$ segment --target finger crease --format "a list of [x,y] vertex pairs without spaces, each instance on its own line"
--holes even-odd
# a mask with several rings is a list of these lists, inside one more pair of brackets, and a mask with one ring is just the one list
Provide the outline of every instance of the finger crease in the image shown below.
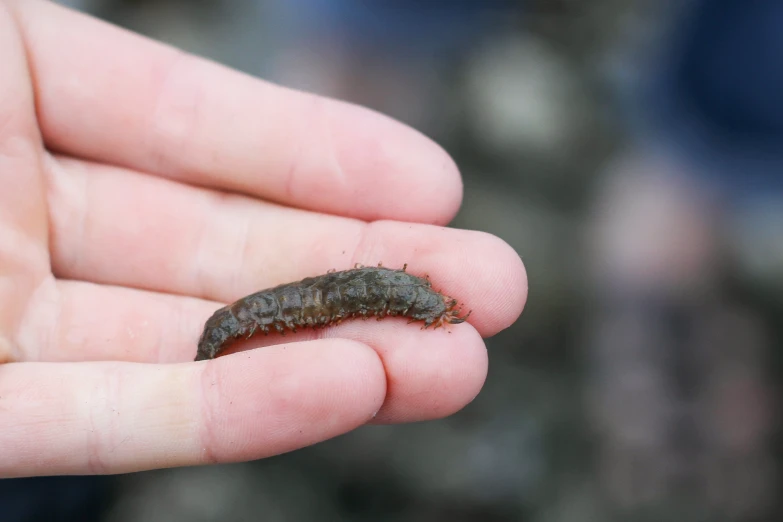
[[219,462],[217,457],[214,453],[215,443],[215,436],[212,428],[217,425],[215,412],[216,406],[212,401],[216,396],[214,390],[220,390],[220,378],[218,370],[219,363],[208,362],[203,364],[201,379],[201,423],[199,431],[200,451],[200,460],[205,463],[210,464],[215,464]]
[[375,243],[377,240],[373,223],[359,222],[361,225],[358,229],[355,245],[352,251],[351,259],[349,267],[352,267],[358,263],[361,264],[374,265],[384,260],[380,259],[374,259],[373,257],[375,250]]
[[116,364],[106,368],[104,386],[95,386],[97,393],[91,396],[90,400],[89,423],[90,432],[88,436],[89,443],[88,460],[88,468],[92,474],[105,474],[111,470],[110,455],[121,444],[120,431],[120,424],[121,406],[118,401],[122,394],[122,387],[123,373]]

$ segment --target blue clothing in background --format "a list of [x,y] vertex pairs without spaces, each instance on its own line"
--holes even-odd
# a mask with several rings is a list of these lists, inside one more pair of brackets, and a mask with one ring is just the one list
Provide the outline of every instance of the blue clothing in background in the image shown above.
[[664,58],[641,102],[645,127],[651,131],[655,141],[676,150],[695,165],[701,176],[719,184],[738,196],[783,189],[783,48],[783,3],[779,0],[695,0],[670,41]]
[[526,2],[521,0],[288,0],[284,4],[289,13],[300,20],[303,26],[318,32],[325,30],[338,32],[341,37],[358,45],[380,48],[392,48],[398,51],[414,51],[434,53],[464,50],[472,42],[473,38],[488,31],[487,25],[482,23],[481,14],[506,13],[512,9],[521,9]]

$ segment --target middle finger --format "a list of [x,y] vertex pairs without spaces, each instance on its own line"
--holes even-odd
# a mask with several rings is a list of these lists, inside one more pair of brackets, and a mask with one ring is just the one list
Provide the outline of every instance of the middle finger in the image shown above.
[[125,170],[76,160],[60,160],[49,165],[49,195],[52,220],[51,246],[53,270],[58,277],[192,296],[227,303],[264,288],[337,269],[351,268],[356,262],[372,266],[380,262],[393,269],[408,263],[410,273],[430,276],[436,289],[457,299],[473,311],[470,320],[483,336],[493,335],[511,324],[521,312],[526,292],[526,280],[520,257],[505,243],[489,234],[390,221],[371,223],[280,206],[237,195],[219,193]]

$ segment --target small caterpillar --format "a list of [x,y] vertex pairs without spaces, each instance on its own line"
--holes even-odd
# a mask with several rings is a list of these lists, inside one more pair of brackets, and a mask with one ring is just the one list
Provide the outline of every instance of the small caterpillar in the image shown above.
[[196,361],[212,359],[219,355],[232,340],[242,337],[248,338],[258,331],[268,334],[273,328],[283,335],[286,329],[296,332],[298,328],[311,327],[315,328],[338,324],[345,318],[376,316],[380,320],[386,316],[401,316],[410,318],[409,322],[424,321],[423,329],[432,325],[436,328],[446,323],[456,324],[464,322],[471,312],[460,318],[456,300],[435,291],[427,278],[422,278],[406,273],[407,264],[400,270],[377,267],[364,267],[358,264],[354,268],[339,272],[332,270],[323,275],[281,285],[249,295],[216,311],[206,322],[198,344]]

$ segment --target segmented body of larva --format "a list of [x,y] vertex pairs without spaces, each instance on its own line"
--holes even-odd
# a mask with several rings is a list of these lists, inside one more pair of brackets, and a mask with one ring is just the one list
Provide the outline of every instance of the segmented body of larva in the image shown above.
[[456,301],[434,290],[428,279],[406,273],[407,264],[400,270],[377,267],[363,267],[358,265],[353,269],[338,272],[331,271],[323,275],[281,285],[252,294],[216,311],[206,322],[198,346],[196,361],[216,358],[232,340],[244,337],[248,338],[258,331],[268,334],[271,330],[284,334],[286,329],[296,332],[298,328],[310,327],[317,328],[339,323],[346,318],[375,316],[380,320],[387,316],[401,316],[410,318],[409,322],[424,321],[423,329],[432,326],[436,328],[446,323],[456,324],[464,322],[471,313],[459,318]]

